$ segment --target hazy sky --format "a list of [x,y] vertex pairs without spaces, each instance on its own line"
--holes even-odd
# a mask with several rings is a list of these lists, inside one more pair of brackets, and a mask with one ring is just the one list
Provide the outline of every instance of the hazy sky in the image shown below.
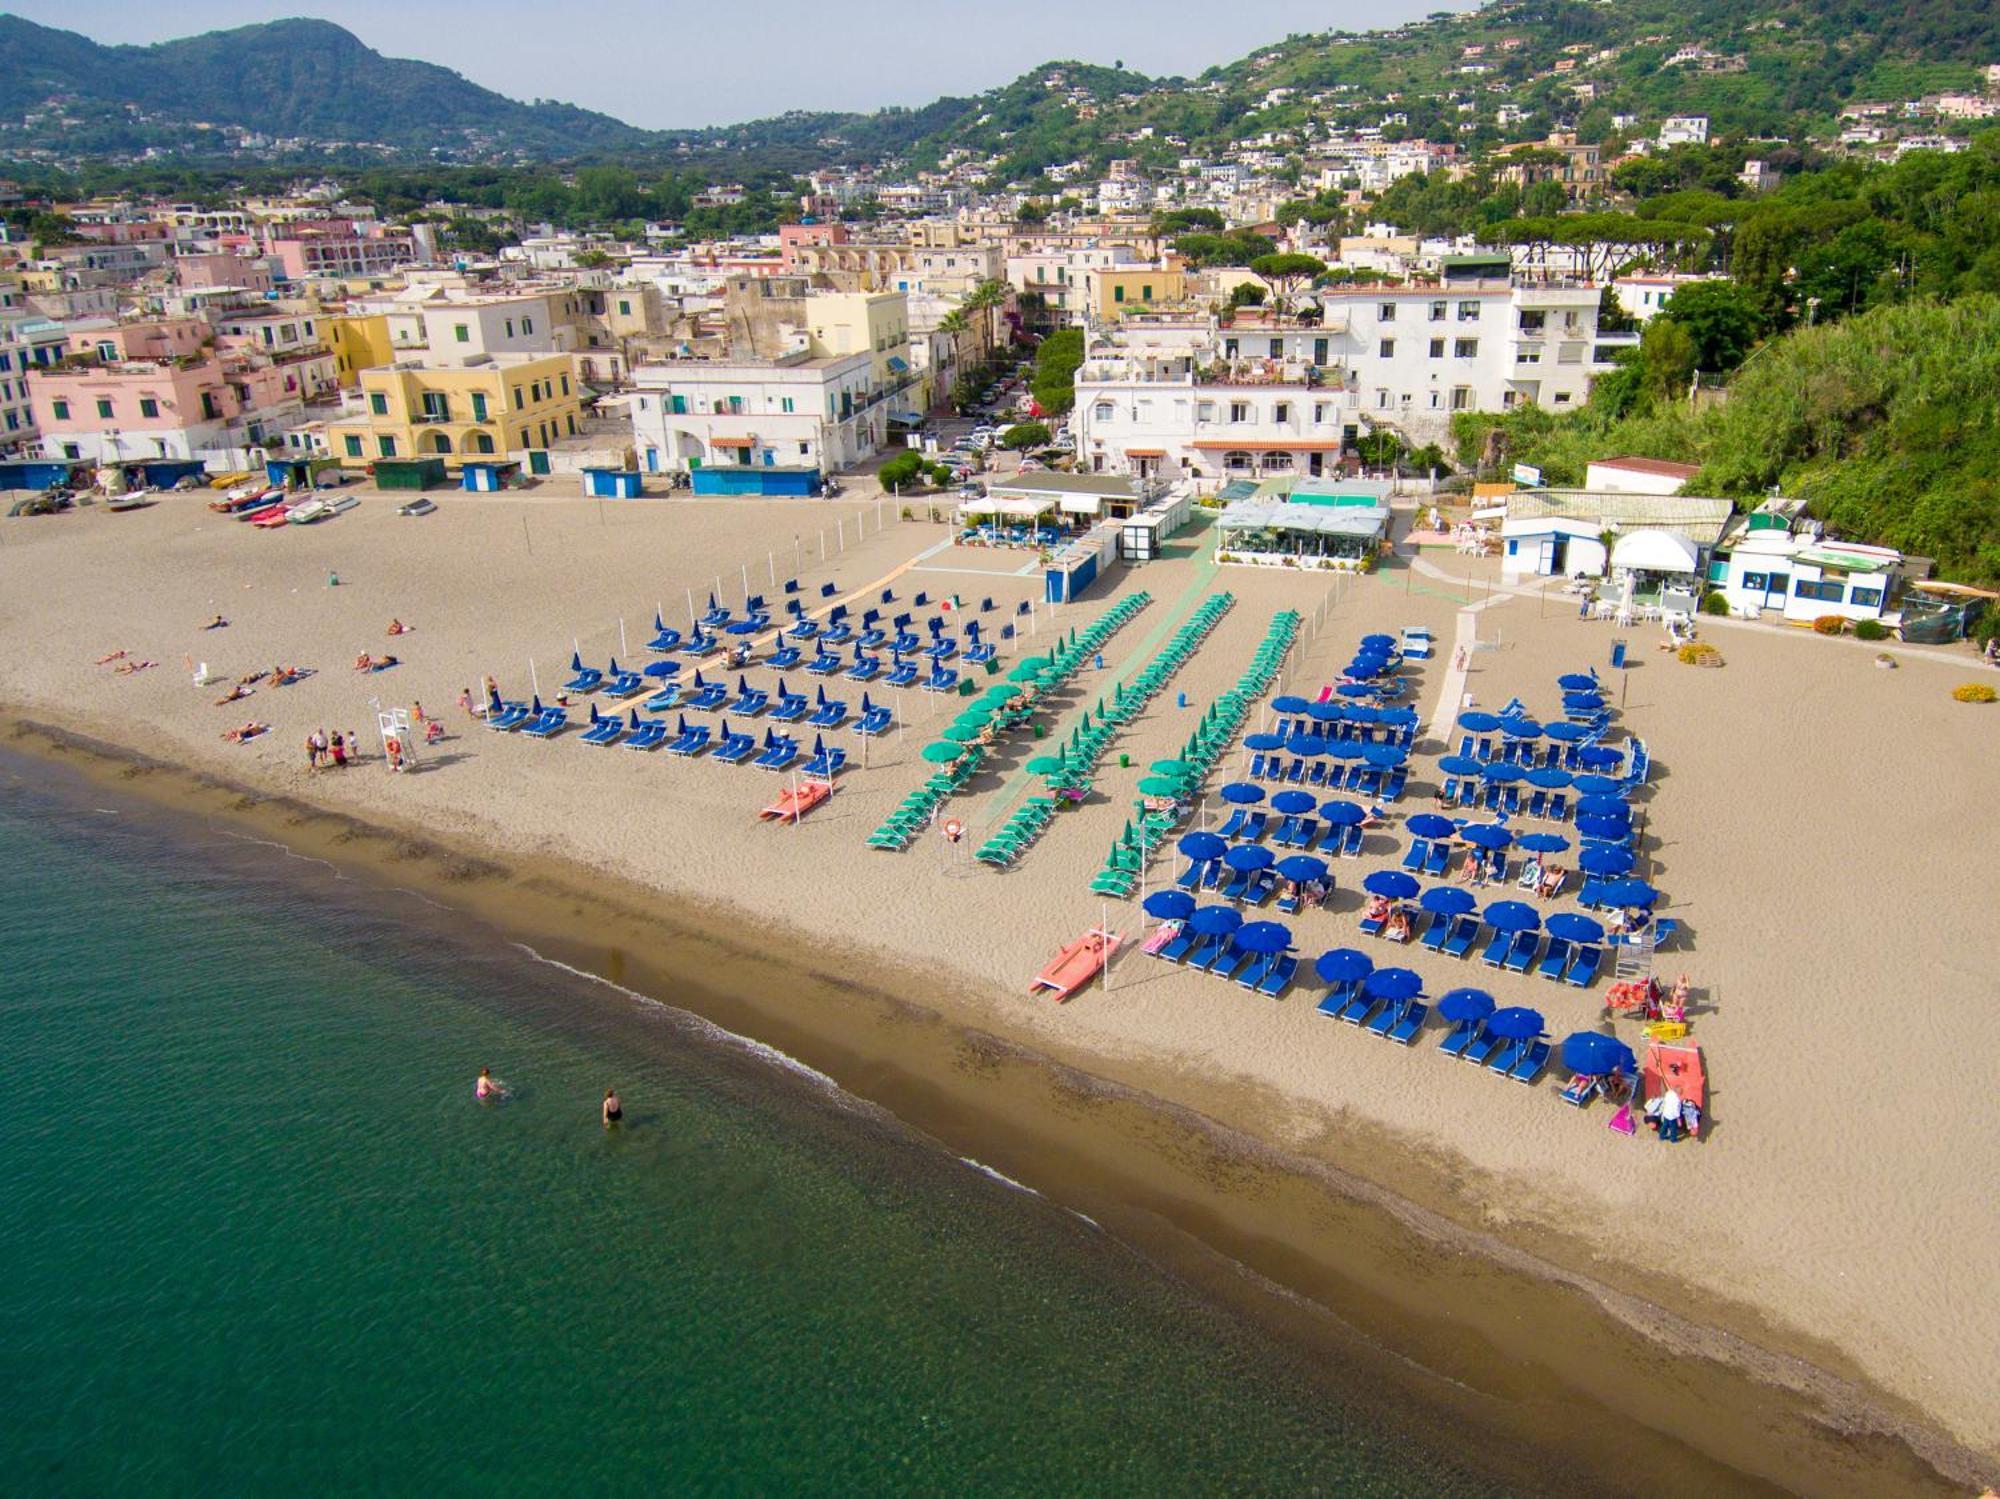
[[206,0],[194,6],[138,0],[0,0],[0,9],[109,43],[142,43],[284,16],[311,15],[338,22],[381,53],[438,62],[511,97],[562,99],[651,128],[728,123],[794,109],[866,109],[980,92],[1047,60],[1077,58],[1162,75],[1192,75],[1290,33],[1337,26],[1354,29],[1388,26],[1442,8],[1467,9],[1466,0],[1102,0],[928,0],[759,0],[746,4],[668,0],[597,0],[588,6],[537,0]]

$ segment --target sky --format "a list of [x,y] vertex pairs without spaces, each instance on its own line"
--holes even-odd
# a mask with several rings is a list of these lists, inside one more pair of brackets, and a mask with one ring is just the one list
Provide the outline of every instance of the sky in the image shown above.
[[204,0],[198,5],[144,3],[140,0],[0,0],[0,9],[106,43],[145,43],[281,17],[309,15],[340,23],[382,54],[432,61],[518,99],[549,98],[582,105],[651,129],[726,124],[796,109],[865,110],[982,92],[1050,60],[1119,61],[1144,74],[1191,76],[1296,31],[1388,27],[1441,8],[1467,9],[1466,0],[1100,0],[843,0],[762,0],[746,5],[684,0],[598,0],[584,8],[542,0]]

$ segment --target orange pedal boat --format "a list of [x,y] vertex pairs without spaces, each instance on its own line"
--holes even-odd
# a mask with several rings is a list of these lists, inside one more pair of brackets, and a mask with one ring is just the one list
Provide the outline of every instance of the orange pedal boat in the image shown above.
[[804,780],[794,786],[787,786],[777,799],[759,812],[759,819],[796,822],[806,813],[830,797],[833,791],[832,782],[820,780]]
[[1082,936],[1060,950],[1029,986],[1029,992],[1034,995],[1047,989],[1059,1002],[1064,1001],[1083,988],[1100,973],[1124,940],[1124,934],[1093,927]]

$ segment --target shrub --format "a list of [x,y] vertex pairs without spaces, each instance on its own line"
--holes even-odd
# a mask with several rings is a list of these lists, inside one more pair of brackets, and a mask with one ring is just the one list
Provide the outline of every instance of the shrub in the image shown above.
[[1840,636],[1844,631],[1847,623],[1844,617],[1836,615],[1824,615],[1815,618],[1812,623],[1813,632],[1826,636]]
[[1856,622],[1853,632],[1858,639],[1873,642],[1889,638],[1890,630],[1878,620],[1864,619]]
[[1678,660],[1684,664],[1712,667],[1718,667],[1723,664],[1721,654],[1717,648],[1705,642],[1693,642],[1681,647],[1676,654]]
[[1994,703],[2000,696],[1992,685],[1984,683],[1968,683],[1955,688],[1951,694],[1955,701],[1969,703]]
[[893,456],[883,463],[877,473],[878,483],[885,489],[894,488],[899,489],[907,487],[918,479],[920,473],[924,471],[926,466],[922,456],[913,450],[907,450]]
[[1000,446],[1010,450],[1021,450],[1029,448],[1046,446],[1051,440],[1051,431],[1047,425],[1039,422],[1027,422],[1011,426],[1000,436]]
[[1713,616],[1726,616],[1729,612],[1729,606],[1726,595],[1720,590],[1710,590],[1703,599],[1702,610],[1705,614]]

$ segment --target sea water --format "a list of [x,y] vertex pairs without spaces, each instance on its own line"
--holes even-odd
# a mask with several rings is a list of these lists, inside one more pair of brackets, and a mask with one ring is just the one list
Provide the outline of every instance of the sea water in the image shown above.
[[[1455,1494],[1493,1491],[1457,1464],[1342,1408],[1296,1350],[1281,1349],[1062,1208],[979,1171],[826,1085],[674,1011],[569,975],[492,938],[478,940],[415,893],[385,894],[190,820],[58,794],[13,761],[0,790],[0,1486],[11,1494],[498,1492]],[[507,1102],[479,1105],[472,1085],[483,1064],[512,1088]],[[603,1129],[598,1104],[613,1083],[626,1101],[622,1126]]]

